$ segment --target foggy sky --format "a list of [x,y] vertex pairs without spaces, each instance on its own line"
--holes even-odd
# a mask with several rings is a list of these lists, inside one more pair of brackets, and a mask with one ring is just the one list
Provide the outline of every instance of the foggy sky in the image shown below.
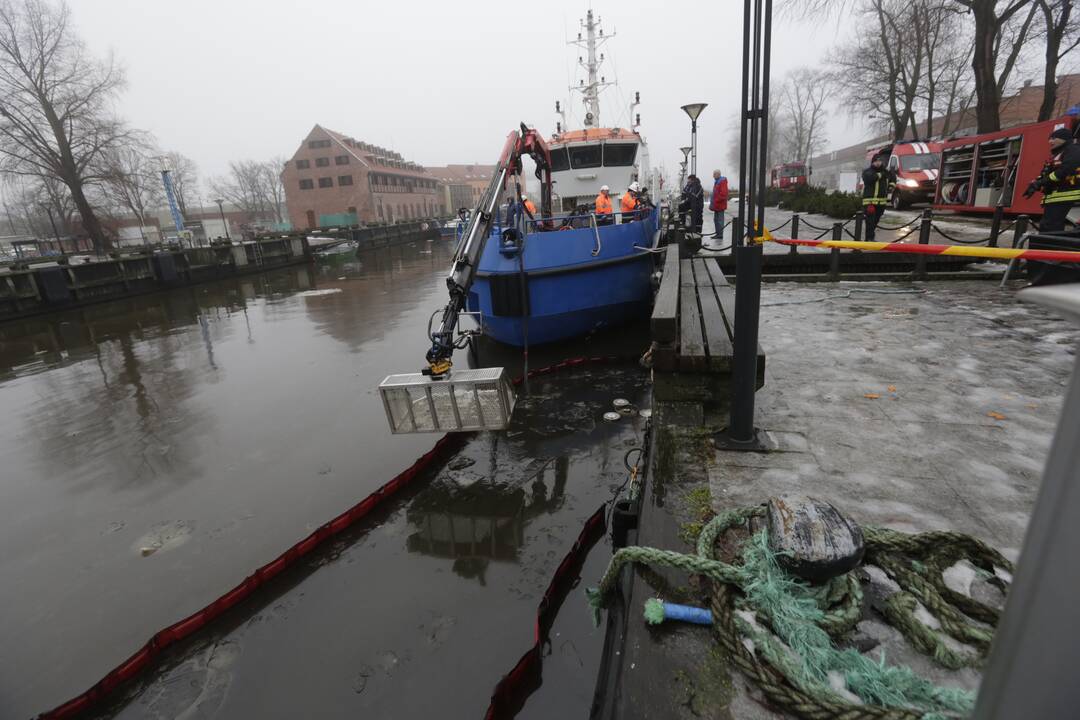
[[[555,130],[557,98],[575,113],[570,127],[580,127],[581,97],[570,98],[566,87],[584,75],[575,65],[579,51],[564,41],[577,35],[587,2],[402,1],[382,3],[351,0],[69,0],[78,32],[96,55],[112,52],[125,68],[128,83],[117,110],[135,126],[152,132],[162,149],[183,152],[198,163],[203,180],[226,172],[229,160],[290,156],[315,123],[401,152],[405,158],[427,165],[496,161],[504,136],[523,121],[549,134]],[[628,126],[628,104],[635,90],[641,92],[641,131],[649,143],[654,167],[663,163],[674,177],[681,155],[676,148],[688,143],[689,121],[679,106],[693,101],[710,103],[699,121],[699,174],[706,175],[719,166],[731,177],[738,171],[724,166],[731,117],[737,112],[741,67],[741,1],[650,3],[626,0],[593,5],[611,39],[602,49],[607,58],[601,73],[620,84],[602,94],[601,125]],[[795,22],[779,17],[774,28],[773,77],[778,80],[787,70],[816,64],[837,40],[850,32],[851,21]],[[829,120],[829,147],[843,147],[866,137],[862,125],[837,112]]]

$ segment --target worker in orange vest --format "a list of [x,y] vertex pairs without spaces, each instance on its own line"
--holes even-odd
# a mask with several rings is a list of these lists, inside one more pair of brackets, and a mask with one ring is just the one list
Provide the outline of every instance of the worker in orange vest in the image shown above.
[[634,181],[629,186],[627,190],[620,199],[621,223],[627,223],[636,219],[636,211],[640,204],[638,199],[640,191],[640,186],[638,182]]
[[524,207],[530,217],[535,218],[537,211],[535,204],[530,200],[528,196],[523,194],[522,198]]
[[600,194],[595,198],[595,213],[597,217],[596,221],[598,225],[604,225],[613,224],[614,220],[613,211],[613,206],[610,194],[610,190],[607,185],[603,185],[600,190]]

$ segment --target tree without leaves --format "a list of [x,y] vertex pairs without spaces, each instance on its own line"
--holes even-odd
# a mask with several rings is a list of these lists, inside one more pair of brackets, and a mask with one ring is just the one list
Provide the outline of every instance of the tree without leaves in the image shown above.
[[[1035,15],[1036,0],[946,0],[955,8],[971,15],[972,45],[971,65],[974,75],[978,132],[988,132],[1000,129],[1000,109],[1001,97],[1026,41]],[[866,0],[787,0],[782,7],[786,12],[805,18],[842,13],[857,7],[866,7]]]
[[828,142],[823,129],[826,112],[825,104],[832,92],[827,74],[819,70],[805,68],[789,73],[780,90],[780,117],[778,125],[781,129],[781,136],[776,139],[781,142],[782,156],[785,160],[807,161]]
[[194,161],[178,152],[168,152],[165,159],[171,178],[178,208],[182,216],[186,217],[188,213],[188,202],[196,197],[198,190],[198,169]]
[[141,144],[133,144],[125,147],[110,149],[103,160],[104,164],[102,190],[104,197],[123,212],[132,214],[138,221],[143,242],[147,241],[144,228],[148,223],[151,211],[159,207],[163,199],[163,189],[160,174],[153,150],[149,146]]
[[266,161],[235,161],[230,163],[230,174],[228,178],[215,180],[212,184],[212,190],[219,197],[248,215],[250,220],[271,219],[280,224],[283,220],[284,188],[281,179],[281,172],[285,162],[283,158],[274,158]]
[[1057,71],[1060,61],[1080,43],[1080,14],[1074,6],[1074,0],[1038,0],[1037,4],[1043,20],[1043,26],[1041,33],[1045,38],[1045,63],[1043,97],[1038,116],[1039,122],[1051,119],[1055,109],[1057,98]]
[[42,0],[0,0],[0,170],[8,174],[39,178],[57,178],[65,184],[82,219],[84,229],[98,249],[106,245],[106,237],[87,197],[87,187],[101,180],[100,169],[104,153],[128,140],[128,129],[111,114],[110,104],[123,83],[122,73],[110,60],[102,63],[91,58],[69,24],[69,11],[65,3],[54,6]]
[[860,112],[886,120],[890,135],[898,139],[907,136],[909,128],[914,137],[918,137],[915,109],[924,72],[924,57],[921,40],[915,31],[912,16],[912,4],[906,0],[868,0],[864,6],[863,19],[859,26],[856,42],[835,52],[830,63],[832,83],[854,114]]

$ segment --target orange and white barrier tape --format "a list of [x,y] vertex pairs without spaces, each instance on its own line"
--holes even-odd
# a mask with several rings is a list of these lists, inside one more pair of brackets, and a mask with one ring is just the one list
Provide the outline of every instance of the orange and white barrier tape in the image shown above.
[[967,257],[1006,260],[1015,259],[1080,263],[1080,251],[997,248],[981,246],[971,246],[874,242],[839,240],[809,240],[775,238],[771,241],[786,245],[796,245],[814,247],[847,249],[877,252],[893,252],[915,254],[963,256]]

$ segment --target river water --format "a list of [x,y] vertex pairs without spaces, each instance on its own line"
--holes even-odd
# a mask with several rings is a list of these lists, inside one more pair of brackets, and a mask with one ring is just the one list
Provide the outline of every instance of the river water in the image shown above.
[[[301,267],[131,299],[0,326],[0,704],[0,717],[30,717],[84,690],[146,641],[152,633],[204,605],[324,522],[358,501],[432,447],[437,435],[390,436],[375,385],[388,373],[413,371],[422,364],[428,315],[445,301],[444,278],[450,251],[442,240],[367,253],[344,265]],[[129,718],[292,717],[480,717],[496,682],[531,644],[536,604],[585,519],[627,479],[622,456],[642,440],[641,420],[602,421],[616,396],[647,406],[646,375],[633,365],[583,369],[530,382],[509,432],[472,436],[449,464],[386,510],[168,656],[144,681],[129,687],[104,715]],[[583,715],[590,704],[602,634],[591,627],[579,591],[569,596],[545,653],[544,683],[521,716]],[[529,353],[532,366],[582,354],[641,352],[648,341],[645,326]],[[521,354],[485,344],[479,364],[505,364],[518,374]],[[609,552],[598,547],[585,569],[585,578],[598,578]]]

